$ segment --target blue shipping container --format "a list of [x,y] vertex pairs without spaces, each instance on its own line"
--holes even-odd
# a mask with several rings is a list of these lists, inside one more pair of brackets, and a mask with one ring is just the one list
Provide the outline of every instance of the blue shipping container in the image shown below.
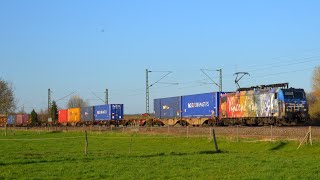
[[177,96],[179,97],[175,97],[156,99],[154,101],[154,109],[156,117],[157,118],[166,118],[164,119],[173,118],[181,118],[181,96]]
[[111,119],[114,120],[122,120],[124,116],[124,105],[122,104],[110,104],[111,112]]
[[123,105],[124,104],[109,104],[105,105],[102,105],[94,106],[94,117],[96,121],[100,121],[115,120],[119,120],[123,119],[124,114]]
[[220,93],[218,92],[212,92],[210,93],[198,94],[192,95],[182,96],[182,117],[189,118],[193,118],[212,117],[218,117],[219,113],[219,109]]
[[110,120],[110,112],[109,107],[111,106],[107,105],[97,105],[99,106],[94,106],[94,116],[95,120],[100,121],[106,120]]
[[81,121],[93,121],[94,119],[94,110],[93,112],[94,107],[92,106],[88,107],[85,107],[81,108]]
[[160,118],[161,116],[161,101],[160,103],[161,99],[154,99],[154,110],[155,116],[156,118]]
[[16,123],[16,115],[9,115],[7,119],[7,124],[11,125],[15,125]]

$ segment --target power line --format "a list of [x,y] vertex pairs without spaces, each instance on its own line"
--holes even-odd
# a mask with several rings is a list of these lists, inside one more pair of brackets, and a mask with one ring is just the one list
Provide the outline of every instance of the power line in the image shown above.
[[320,61],[320,59],[313,59],[315,60],[304,61],[293,63],[286,64],[280,65],[275,65],[265,68],[258,69],[252,70],[249,72],[253,72],[257,71],[270,69],[280,67],[295,65],[302,64],[310,62]]
[[[265,70],[271,69],[279,67],[283,67],[295,65],[308,63],[313,62],[320,61],[320,59],[314,59],[312,60],[304,61],[296,62],[285,64],[280,63],[277,65],[271,64],[274,66],[264,68],[249,70],[246,72],[255,72]],[[224,77],[231,77],[234,75],[227,75]],[[308,58],[303,58],[306,59],[310,59]],[[290,62],[292,62],[291,60]]]
[[55,101],[56,102],[63,100],[68,97],[77,92],[78,91],[73,91],[75,92],[72,92],[69,94]]
[[301,69],[290,71],[282,72],[270,74],[268,74],[261,76],[256,76],[252,78],[258,78],[268,76],[280,75],[285,74],[291,73],[304,71],[309,70],[317,68],[315,67],[311,68]]
[[89,89],[89,90],[93,95],[104,103],[105,103],[105,101],[94,93],[94,92]]

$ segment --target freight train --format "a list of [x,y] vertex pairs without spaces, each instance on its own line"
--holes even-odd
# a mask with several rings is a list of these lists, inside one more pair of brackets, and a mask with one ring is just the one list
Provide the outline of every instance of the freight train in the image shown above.
[[[124,114],[124,104],[108,104],[104,105],[100,105],[80,108],[76,108],[64,109],[58,111],[58,123],[51,123],[52,125],[65,126],[71,125],[72,126],[76,126],[85,124],[88,125],[93,125],[97,124],[104,125],[117,125],[122,124],[121,120],[123,120]],[[0,126],[6,126],[4,125],[11,126],[30,126],[30,115],[26,114],[17,114],[19,115],[0,116]]]
[[30,115],[26,114],[16,114],[18,115],[1,116],[0,117],[0,126],[8,125],[11,126],[27,126],[29,125]]
[[[63,109],[58,111],[58,122],[54,125],[61,125],[65,126],[70,125],[74,126],[81,125],[128,125],[132,124],[139,125],[174,125],[179,124],[183,126],[191,125],[195,126],[206,125],[275,125],[279,126],[284,125],[297,125],[306,123],[309,119],[308,110],[308,105],[305,93],[303,89],[289,88],[287,83],[280,84],[264,85],[247,88],[241,88],[234,92],[213,92],[200,94],[154,99],[154,117],[134,118],[124,118],[124,104],[109,104],[78,108]],[[29,125],[29,115],[24,115],[11,115],[7,117],[1,117],[0,120],[11,126],[25,126]]]
[[171,125],[179,124],[183,126],[186,125],[192,125],[197,126],[206,124],[211,125],[275,125],[279,126],[284,125],[294,125],[303,124],[307,122],[309,118],[308,111],[308,105],[304,89],[288,88],[288,83],[278,84],[264,85],[247,88],[241,88],[234,92],[214,92],[201,94],[155,99],[154,104],[155,117],[163,122],[164,124]]
[[103,125],[101,124],[108,125],[117,125],[121,124],[121,120],[123,120],[124,116],[124,105],[122,104],[105,104],[107,105],[88,106],[90,107],[77,108],[63,109],[58,111],[58,125],[73,125],[73,126],[85,124],[89,124],[93,125],[98,124]]

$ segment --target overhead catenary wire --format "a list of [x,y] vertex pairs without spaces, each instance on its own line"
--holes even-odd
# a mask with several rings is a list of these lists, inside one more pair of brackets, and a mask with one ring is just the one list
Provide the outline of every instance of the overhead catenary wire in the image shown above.
[[[295,62],[289,61],[293,63],[290,63],[284,64],[280,62],[276,65],[272,64],[268,64],[273,66],[266,67],[264,68],[250,69],[252,70],[248,69],[245,71],[250,73],[260,71],[272,69],[280,67],[285,67],[295,65],[304,64],[312,62],[320,61],[320,57],[319,59],[315,59],[306,61]],[[224,77],[233,77],[233,74],[230,73],[229,75],[225,75]],[[266,64],[265,66],[267,66]]]
[[268,74],[260,76],[252,77],[255,78],[259,78],[267,76],[272,76],[284,74],[292,73],[304,71],[309,70],[315,69],[317,67],[312,67],[314,68],[299,69],[291,71],[282,72],[270,74]]
[[308,61],[304,61],[293,63],[278,65],[280,64],[276,65],[273,65],[269,67],[265,68],[263,68],[252,70],[249,72],[254,72],[264,70],[270,69],[274,68],[283,67],[294,65],[302,64],[310,62],[320,61],[320,57],[319,59],[310,60]]
[[106,102],[92,91],[89,89],[89,90],[93,95],[104,103]]
[[78,91],[73,91],[75,92],[72,92],[65,96],[55,101],[56,102],[61,101],[59,100],[63,100],[68,97],[77,92]]

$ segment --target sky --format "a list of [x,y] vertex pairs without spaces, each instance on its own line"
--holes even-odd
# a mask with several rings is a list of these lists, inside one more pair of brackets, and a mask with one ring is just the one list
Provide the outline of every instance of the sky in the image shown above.
[[[152,99],[159,98],[219,91],[218,86],[214,85],[210,78],[219,84],[219,68],[223,73],[223,91],[233,91],[237,89],[234,72],[247,72],[251,75],[244,76],[239,83],[241,87],[288,82],[290,87],[303,88],[309,93],[312,89],[312,72],[320,63],[320,10],[320,1],[272,0],[226,0],[222,1],[210,0],[112,0],[66,0],[1,0],[0,5],[0,77],[12,83],[18,104],[18,110],[24,107],[25,111],[46,109],[48,102],[48,88],[52,89],[52,99],[57,101],[59,108],[65,108],[70,94],[79,96],[92,105],[103,104],[105,88],[109,90],[109,103],[118,103],[125,104],[125,114],[145,113],[146,69],[150,70],[149,83],[154,85],[150,87],[150,109],[153,110]],[[160,81],[155,83],[165,75],[167,71],[173,72]],[[206,69],[209,78],[200,70]]]

